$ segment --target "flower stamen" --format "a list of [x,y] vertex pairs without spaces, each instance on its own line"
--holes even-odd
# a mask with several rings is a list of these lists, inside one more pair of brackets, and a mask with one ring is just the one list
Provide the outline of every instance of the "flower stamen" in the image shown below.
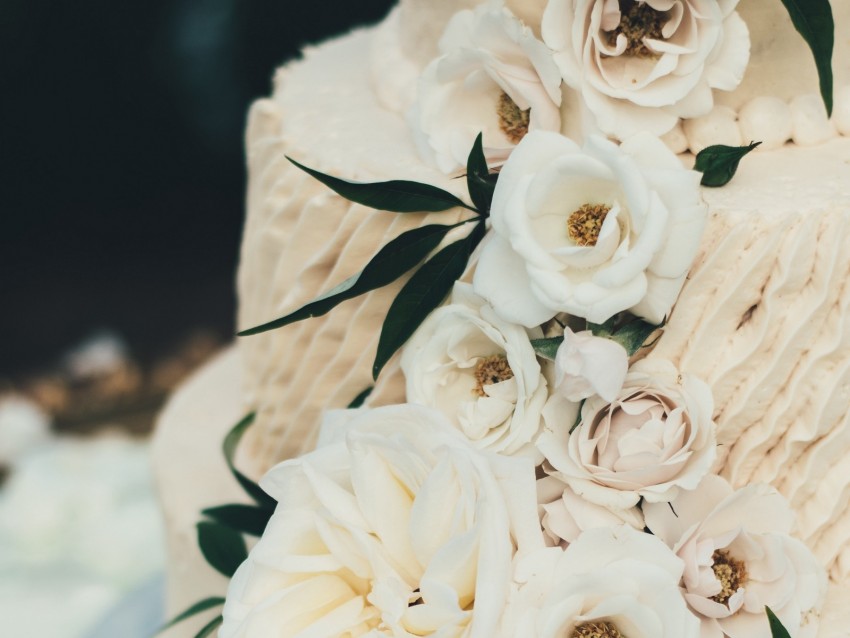
[[506,357],[502,355],[493,355],[481,359],[476,365],[474,373],[476,385],[473,389],[473,394],[480,397],[486,396],[484,389],[485,386],[494,384],[514,378],[514,373],[509,364]]
[[569,217],[567,223],[568,232],[571,239],[579,246],[595,246],[597,242],[602,226],[607,215],[612,208],[603,204],[583,204],[580,208],[573,212]]
[[641,58],[656,58],[658,54],[649,49],[645,43],[645,39],[663,39],[663,27],[668,17],[667,12],[659,11],[653,8],[644,0],[619,0],[621,16],[619,25],[612,31],[608,33],[609,44],[614,47],[620,33],[627,38],[627,47],[623,55]]
[[522,110],[504,91],[500,96],[498,101],[497,112],[501,129],[512,143],[518,144],[528,132],[530,119],[530,109]]
[[590,622],[579,625],[575,628],[570,638],[626,638],[613,623],[605,621],[601,622]]
[[747,582],[747,572],[745,563],[736,559],[732,558],[728,551],[724,550],[716,550],[712,557],[713,562],[712,569],[722,588],[720,593],[710,598],[716,602],[727,605],[730,598]]

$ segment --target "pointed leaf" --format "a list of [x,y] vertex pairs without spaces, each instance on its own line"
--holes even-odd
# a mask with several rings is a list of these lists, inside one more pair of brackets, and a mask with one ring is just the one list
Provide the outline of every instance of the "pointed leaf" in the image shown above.
[[554,337],[552,338],[547,338],[535,339],[531,341],[532,346],[538,355],[552,361],[554,361],[558,349],[564,340],[564,337]]
[[354,182],[327,175],[303,165],[291,158],[287,158],[291,162],[348,200],[379,210],[402,213],[421,212],[438,212],[457,207],[471,208],[456,196],[435,186],[410,181],[398,180],[370,183]]
[[195,636],[195,638],[208,638],[213,635],[215,631],[223,622],[223,617],[219,615],[202,628]]
[[197,537],[200,550],[208,564],[225,576],[232,577],[237,568],[248,556],[247,548],[241,533],[219,523],[208,521],[202,521],[197,524]]
[[616,314],[600,325],[591,322],[587,322],[587,329],[591,330],[593,336],[609,338],[613,333],[615,324],[620,315]]
[[416,272],[398,294],[389,309],[382,328],[373,369],[373,378],[377,379],[381,370],[387,362],[415,331],[431,311],[438,307],[451,290],[454,284],[463,274],[472,252],[484,236],[485,228],[483,223],[478,223],[467,237],[457,241],[442,249]]
[[835,25],[830,0],[782,0],[796,29],[808,44],[813,54],[819,77],[820,90],[827,112],[831,116],[833,108],[833,80],[832,61],[835,33]]
[[461,222],[453,225],[428,225],[405,232],[388,243],[375,255],[361,272],[351,277],[307,304],[285,316],[262,325],[239,332],[237,336],[249,336],[285,326],[304,319],[324,315],[342,302],[391,283],[422,261],[426,256],[436,248],[448,232],[466,222]]
[[634,319],[616,330],[614,334],[608,337],[622,345],[630,357],[643,347],[646,341],[654,332],[662,327],[654,325],[639,319]]
[[361,407],[374,389],[374,386],[370,386],[363,391],[355,397],[352,401],[347,407],[349,409],[355,409]]
[[582,420],[582,411],[586,401],[586,399],[582,399],[579,404],[577,414],[575,420],[570,429],[569,432],[571,435],[575,429],[581,424]]
[[236,531],[258,537],[262,535],[269,520],[275,510],[244,504],[228,504],[220,506],[204,509],[202,514]]
[[233,461],[237,447],[242,437],[255,418],[255,413],[251,413],[234,426],[224,439],[223,446],[224,456],[231,473],[246,493],[262,508],[273,510],[278,503],[261,489],[258,484],[253,481],[236,469]]
[[224,604],[225,599],[221,597],[209,597],[194,604],[168,622],[157,631],[157,634],[162,632],[171,627],[197,614],[207,610]]
[[778,618],[770,608],[766,606],[765,610],[768,617],[769,625],[771,630],[772,638],[791,638],[790,634]]
[[490,174],[486,159],[483,150],[482,134],[478,134],[468,158],[466,179],[469,195],[480,214],[487,218],[489,214],[498,174]]
[[735,147],[720,145],[710,146],[704,149],[697,155],[694,170],[704,173],[700,184],[707,187],[718,187],[726,185],[734,176],[742,158],[759,146],[762,142],[754,142],[747,146]]

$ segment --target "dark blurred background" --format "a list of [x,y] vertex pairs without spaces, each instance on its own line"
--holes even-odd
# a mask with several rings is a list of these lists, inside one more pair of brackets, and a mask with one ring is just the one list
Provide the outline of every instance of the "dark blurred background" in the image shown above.
[[249,102],[270,91],[273,69],[294,56],[303,45],[382,18],[392,0],[317,2],[258,0],[4,0],[0,5],[0,169],[0,379],[16,378],[55,364],[64,351],[102,329],[118,334],[140,365],[162,356],[193,331],[203,329],[225,341],[232,334],[235,309],[234,279],[244,206],[243,126]]

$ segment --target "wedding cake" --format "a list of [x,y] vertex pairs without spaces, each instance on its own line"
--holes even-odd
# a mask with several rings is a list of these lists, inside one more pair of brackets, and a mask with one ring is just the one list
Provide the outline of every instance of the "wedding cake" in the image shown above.
[[[507,609],[498,621],[478,612],[481,586],[458,607],[473,620],[445,616],[443,629],[434,625],[436,589],[391,613],[392,586],[380,580],[365,598],[381,612],[360,613],[347,630],[280,633],[268,615],[257,621],[246,591],[259,587],[241,567],[226,606],[221,636],[479,636],[769,636],[767,619],[752,620],[769,598],[793,636],[850,636],[850,344],[850,72],[850,5],[834,1],[834,104],[830,118],[824,105],[823,64],[781,0],[506,0],[402,0],[383,22],[305,50],[303,57],[276,72],[273,95],[252,105],[246,137],[250,184],[238,279],[240,329],[249,329],[288,314],[358,273],[391,239],[432,224],[454,225],[439,247],[467,234],[471,207],[401,215],[350,201],[304,170],[362,183],[404,180],[430,185],[469,203],[467,156],[482,131],[481,154],[497,180],[487,230],[445,306],[431,312],[399,354],[390,358],[373,381],[373,363],[387,312],[411,278],[406,274],[317,316],[240,339],[178,391],[158,421],[154,458],[169,533],[169,609],[178,613],[202,597],[224,595],[228,580],[209,567],[197,546],[195,525],[203,508],[249,502],[221,456],[221,441],[249,411],[256,415],[236,454],[236,466],[255,480],[274,467],[262,486],[295,499],[316,477],[290,486],[294,466],[276,463],[308,453],[325,440],[313,466],[340,441],[341,420],[374,434],[413,418],[382,407],[415,402],[441,414],[471,442],[499,459],[490,469],[501,482],[511,460],[532,459],[537,469],[536,499],[546,550],[522,552],[520,526],[510,514],[514,550]],[[646,574],[672,563],[647,541],[666,542],[684,564],[671,591],[683,591],[682,616],[662,615],[643,626],[625,611],[581,615],[554,634],[540,629],[564,610],[540,601],[572,574],[592,589],[588,556],[627,546]],[[664,414],[671,424],[679,394],[690,413],[683,450],[668,450],[682,430],[623,439],[615,415]],[[594,340],[615,330],[583,332],[623,312],[656,329],[621,361]],[[696,189],[694,156],[717,145],[748,149],[730,182]],[[725,514],[753,534],[704,556],[717,510],[702,512],[683,496],[691,491],[706,503],[731,503]],[[665,467],[680,462],[677,479],[610,478],[641,457]],[[491,349],[471,361],[469,316]],[[457,445],[429,413],[418,417],[444,447]],[[516,341],[561,344],[551,361]],[[364,410],[330,418],[373,386]],[[289,566],[267,543],[265,535],[256,552]],[[168,635],[196,636],[197,625],[175,625]],[[605,198],[613,178],[627,206]],[[547,239],[560,233],[570,237],[569,254]],[[536,579],[554,564],[565,566],[541,587]],[[771,542],[789,548],[779,566]],[[603,424],[612,447],[597,449]],[[694,547],[681,540],[691,519]],[[628,405],[636,397],[662,406]],[[620,264],[602,273],[599,259]],[[638,205],[664,214],[636,215]],[[462,392],[462,413],[450,406]],[[495,392],[510,381],[509,397]]]

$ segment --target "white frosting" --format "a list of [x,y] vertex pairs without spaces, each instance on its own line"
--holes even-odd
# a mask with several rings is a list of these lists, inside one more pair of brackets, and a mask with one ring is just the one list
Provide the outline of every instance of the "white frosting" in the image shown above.
[[738,115],[741,138],[744,143],[755,141],[761,141],[763,149],[773,149],[781,146],[790,139],[794,131],[792,113],[790,107],[780,98],[763,96],[755,98],[743,106]]
[[722,144],[730,146],[741,146],[741,134],[737,122],[737,115],[734,110],[723,106],[716,106],[708,115],[683,121],[682,125],[684,133],[688,141],[689,150],[695,154],[709,146],[717,144]]
[[792,114],[793,128],[792,140],[799,145],[806,146],[820,144],[836,136],[835,128],[829,119],[824,105],[819,95],[813,94],[798,95],[790,102],[790,109]]

